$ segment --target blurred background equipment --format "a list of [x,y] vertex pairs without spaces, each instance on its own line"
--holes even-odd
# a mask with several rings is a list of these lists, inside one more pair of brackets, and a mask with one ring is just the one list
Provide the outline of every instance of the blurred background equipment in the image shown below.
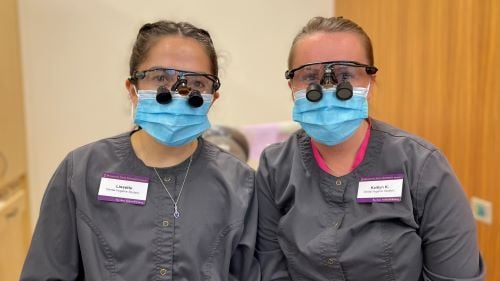
[[218,125],[220,126],[213,126],[203,134],[203,138],[213,143],[222,149],[234,155],[242,161],[247,162],[249,155],[249,145],[247,139],[243,133],[236,129],[231,127]]

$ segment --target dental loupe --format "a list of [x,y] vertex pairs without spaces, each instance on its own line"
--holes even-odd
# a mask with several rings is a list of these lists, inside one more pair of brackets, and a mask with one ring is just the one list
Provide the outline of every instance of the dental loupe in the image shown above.
[[197,108],[203,105],[203,98],[201,94],[198,90],[192,89],[187,85],[187,81],[183,76],[179,76],[176,81],[169,91],[165,86],[161,86],[157,89],[157,93],[156,98],[157,102],[161,104],[167,104],[171,102],[172,98],[172,92],[176,92],[183,96],[188,95],[188,104],[193,107]]
[[330,88],[336,85],[336,95],[339,100],[346,100],[350,99],[353,95],[353,88],[346,75],[343,75],[341,80],[339,83],[331,68],[327,68],[320,82],[320,84],[316,83],[310,83],[306,90],[306,97],[309,101],[314,102],[318,102],[322,97],[322,87]]

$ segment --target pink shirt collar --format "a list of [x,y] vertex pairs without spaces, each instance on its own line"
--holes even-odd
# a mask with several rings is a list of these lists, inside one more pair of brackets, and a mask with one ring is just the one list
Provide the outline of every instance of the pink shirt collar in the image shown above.
[[[351,168],[351,171],[355,169],[362,161],[364,158],[367,148],[370,136],[371,130],[370,131],[371,125],[369,119],[367,119],[369,123],[369,126],[365,134],[363,141],[360,146],[356,154],[353,164]],[[311,144],[314,157],[316,161],[316,162],[321,169],[326,172],[329,173],[331,172],[320,153],[317,147],[314,143],[315,142],[311,141]]]

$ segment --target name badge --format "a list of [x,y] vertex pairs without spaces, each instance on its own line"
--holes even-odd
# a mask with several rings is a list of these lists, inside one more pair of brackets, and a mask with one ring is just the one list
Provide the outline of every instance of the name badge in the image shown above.
[[400,202],[402,194],[403,180],[404,174],[395,174],[393,175],[388,175],[376,177],[369,177],[361,178],[358,186],[357,201],[359,203],[391,202]]
[[98,196],[97,200],[104,201],[115,202],[139,205],[144,205],[146,201],[149,179],[147,177],[127,175],[123,174],[105,172],[102,177],[99,188]]

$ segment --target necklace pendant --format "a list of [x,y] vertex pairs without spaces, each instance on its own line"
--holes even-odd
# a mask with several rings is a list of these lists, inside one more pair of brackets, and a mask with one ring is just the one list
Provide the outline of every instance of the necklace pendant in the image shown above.
[[180,190],[177,198],[175,201],[174,199],[168,190],[164,183],[165,180],[167,182],[172,179],[169,177],[164,180],[161,178],[157,170],[153,166],[153,169],[155,173],[160,181],[161,184],[164,188],[174,205],[174,212],[173,214],[176,219],[180,217],[180,214],[178,210],[177,203],[178,202],[185,184],[187,176],[188,176],[189,170],[192,162],[193,156],[191,155],[189,159],[189,162],[187,167],[185,176],[180,188]]
[[174,216],[175,218],[179,218],[180,214],[178,211],[177,206],[176,204],[174,207]]

